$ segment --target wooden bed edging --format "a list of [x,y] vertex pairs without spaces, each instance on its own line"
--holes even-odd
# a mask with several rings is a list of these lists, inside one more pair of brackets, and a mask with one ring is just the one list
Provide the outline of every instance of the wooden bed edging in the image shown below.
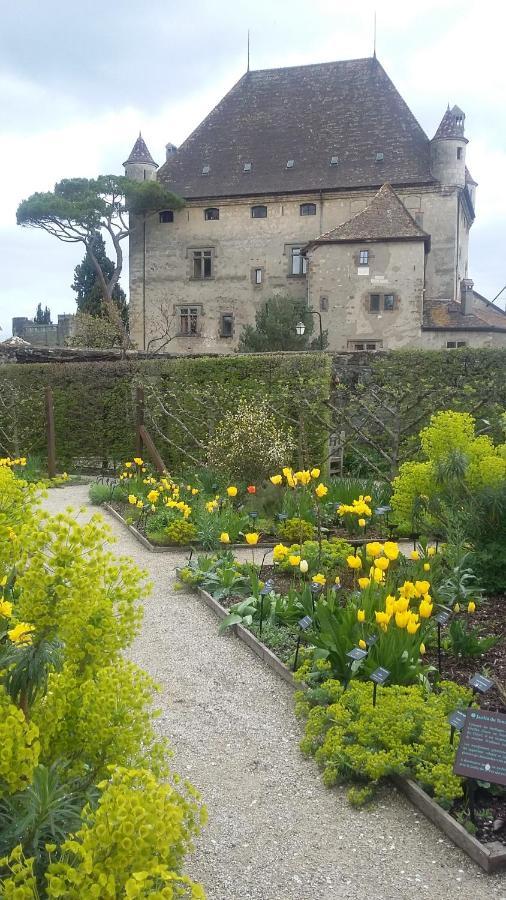
[[[392,776],[391,780],[404,795],[431,821],[436,825],[460,848],[487,873],[494,873],[506,868],[506,847],[499,842],[483,844],[441,807],[413,780],[399,776]],[[246,628],[239,624],[230,629],[261,659],[287,683],[294,689],[301,689],[301,684],[296,682],[290,669],[267,647]],[[197,593],[221,620],[230,613],[204,589],[197,587]]]

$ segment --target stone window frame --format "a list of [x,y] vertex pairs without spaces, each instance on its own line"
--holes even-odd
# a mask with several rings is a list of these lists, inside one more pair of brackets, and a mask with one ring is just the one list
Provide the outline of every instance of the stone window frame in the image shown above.
[[448,341],[447,339],[446,344],[446,349],[459,349],[464,348],[468,346],[468,342],[460,340],[460,341],[454,340],[456,341]]
[[[176,335],[177,337],[192,338],[196,338],[201,336],[202,330],[203,306],[199,303],[179,303],[174,305],[174,312],[176,317],[178,328]],[[183,310],[188,310],[188,322],[191,329],[191,319],[193,315],[196,320],[196,331],[190,330],[186,331],[182,329]]]
[[[367,311],[372,314],[376,314],[395,312],[399,306],[398,296],[392,291],[384,291],[380,292],[376,291],[370,291],[368,294]],[[378,308],[373,308],[373,297],[378,297]],[[385,304],[385,299],[392,297],[392,304],[387,306]]]
[[[255,266],[251,268],[251,281],[252,285],[256,288],[262,288],[264,284],[265,278],[265,267],[261,266]],[[261,273],[260,274],[260,281],[257,281],[257,272]]]
[[348,351],[355,352],[374,352],[383,348],[383,341],[380,339],[373,339],[375,338],[359,340],[355,338],[347,341],[347,347]]
[[174,211],[170,209],[159,211],[159,223],[163,224],[174,223]]
[[[232,339],[235,335],[235,318],[233,312],[229,311],[225,312],[220,312],[219,337],[225,339]],[[230,333],[224,333],[223,326],[223,320],[230,317],[231,323]]]
[[[297,243],[294,242],[284,245],[284,255],[286,255],[288,259],[288,273],[287,277],[301,279],[307,277],[308,263],[307,257],[303,256],[301,252],[306,242],[301,242]],[[293,262],[294,256],[300,256],[302,272],[293,272]],[[299,250],[299,255],[293,252]]]
[[365,248],[358,251],[358,266],[369,266],[370,256],[370,252],[368,248]]
[[[189,280],[196,282],[206,282],[214,280],[215,276],[215,260],[217,256],[215,247],[207,245],[205,246],[195,246],[187,247],[186,252],[186,256],[189,261]],[[195,253],[210,254],[211,264],[211,274],[206,276],[203,274],[199,275],[195,275]]]
[[[263,204],[255,204],[250,207],[250,217],[253,219],[264,219],[268,217],[268,209],[267,205]],[[261,210],[265,212],[261,214],[257,214],[253,211],[258,211]]]
[[216,207],[210,207],[204,209],[204,221],[216,221],[220,219],[220,209]]
[[300,203],[299,212],[300,216],[309,216],[316,215],[317,211],[316,203],[310,202]]

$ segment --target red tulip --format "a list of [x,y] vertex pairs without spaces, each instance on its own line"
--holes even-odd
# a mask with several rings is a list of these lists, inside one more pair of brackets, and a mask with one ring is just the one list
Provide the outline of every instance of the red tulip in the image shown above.
[[256,487],[253,485],[251,485],[247,487],[247,492],[250,494],[255,494],[256,492]]

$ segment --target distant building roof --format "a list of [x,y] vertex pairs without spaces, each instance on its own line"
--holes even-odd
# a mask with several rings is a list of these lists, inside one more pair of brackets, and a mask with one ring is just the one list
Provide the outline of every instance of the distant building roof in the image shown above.
[[158,171],[158,178],[171,190],[187,199],[367,187],[378,187],[386,181],[396,184],[421,184],[434,182],[430,169],[430,141],[378,61],[374,58],[247,72]]
[[[434,300],[427,306],[423,327],[433,330],[469,330],[506,332],[506,312],[490,303],[490,308],[475,308],[472,315],[463,315],[461,302],[443,300]],[[489,302],[476,292],[472,292],[481,301]]]
[[153,159],[143,138],[139,131],[139,135],[127,160],[122,164],[125,166],[131,163],[142,163],[151,164],[157,167],[157,163]]
[[420,228],[390,185],[384,184],[367,206],[344,223],[325,233],[315,240],[310,242],[309,246],[328,243],[392,240],[424,240],[428,245],[430,241],[430,235]]

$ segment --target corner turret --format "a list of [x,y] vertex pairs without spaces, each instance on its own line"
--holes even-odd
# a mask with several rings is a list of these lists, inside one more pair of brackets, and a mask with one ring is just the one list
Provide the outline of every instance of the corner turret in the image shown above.
[[464,188],[466,183],[466,146],[469,140],[464,136],[465,114],[456,104],[452,109],[448,107],[431,142],[431,168],[433,176],[444,186],[456,186]]
[[153,180],[156,178],[156,172],[158,168],[158,164],[154,161],[140,132],[128,158],[123,164],[127,178],[138,181]]

